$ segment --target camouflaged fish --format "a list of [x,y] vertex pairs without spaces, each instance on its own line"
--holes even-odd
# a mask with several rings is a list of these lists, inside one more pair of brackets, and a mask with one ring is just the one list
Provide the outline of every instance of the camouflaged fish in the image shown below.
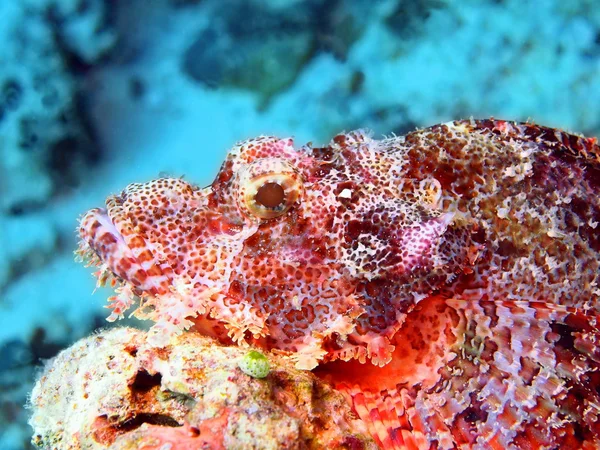
[[128,186],[121,194],[109,197],[105,208],[91,210],[80,220],[81,253],[100,265],[99,283],[114,282],[118,294],[110,300],[111,321],[136,304],[135,316],[155,321],[152,333],[157,346],[166,342],[170,334],[190,327],[228,342],[247,343],[288,355],[299,368],[312,369],[344,393],[381,448],[431,449],[472,448],[564,448],[600,448],[600,335],[597,320],[600,309],[600,150],[595,140],[536,125],[493,120],[450,122],[378,141],[362,130],[338,135],[327,146],[295,148],[291,139],[262,137],[243,142],[231,149],[213,184],[203,189],[180,179],[165,178]]

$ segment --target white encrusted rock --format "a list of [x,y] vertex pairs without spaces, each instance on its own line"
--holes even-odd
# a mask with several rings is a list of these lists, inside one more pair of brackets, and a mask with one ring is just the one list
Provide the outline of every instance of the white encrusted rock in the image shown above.
[[33,389],[30,400],[32,412],[30,423],[34,430],[32,442],[41,449],[131,449],[250,448],[271,449],[294,448],[376,448],[340,393],[318,379],[311,373],[294,369],[288,361],[273,355],[267,355],[271,368],[264,378],[256,378],[243,372],[238,366],[251,350],[247,348],[223,346],[200,334],[189,332],[173,338],[164,348],[158,348],[148,345],[145,332],[129,328],[116,328],[82,339],[50,361]]

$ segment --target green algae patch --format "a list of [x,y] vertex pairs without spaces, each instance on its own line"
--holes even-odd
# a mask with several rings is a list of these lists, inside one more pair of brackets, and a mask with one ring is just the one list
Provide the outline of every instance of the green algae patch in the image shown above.
[[242,357],[238,363],[239,368],[246,374],[254,378],[265,378],[268,374],[270,370],[270,364],[266,356],[258,351],[252,350]]

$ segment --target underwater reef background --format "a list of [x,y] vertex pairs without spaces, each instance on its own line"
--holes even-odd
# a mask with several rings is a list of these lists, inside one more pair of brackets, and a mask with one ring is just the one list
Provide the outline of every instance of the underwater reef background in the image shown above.
[[74,259],[76,217],[131,182],[146,181],[160,174],[183,177],[202,186],[210,184],[227,149],[237,141],[262,134],[294,136],[298,145],[310,141],[322,144],[341,131],[367,127],[379,136],[472,116],[527,120],[592,136],[600,135],[600,11],[593,0],[528,2],[513,0],[355,0],[267,0],[25,0],[0,2],[0,212],[0,448],[9,450],[31,448],[25,401],[42,362],[95,329],[106,326],[104,305],[108,290],[98,290],[93,297],[94,279]]

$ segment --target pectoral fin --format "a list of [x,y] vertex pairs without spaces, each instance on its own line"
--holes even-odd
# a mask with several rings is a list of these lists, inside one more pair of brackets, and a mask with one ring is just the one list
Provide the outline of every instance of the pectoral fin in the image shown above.
[[380,446],[385,449],[474,448],[598,448],[600,444],[600,333],[596,316],[571,308],[539,302],[466,300],[431,297],[418,304],[394,339],[395,348],[391,363],[382,368],[354,361],[347,363],[337,361],[324,366],[317,372],[346,394],[355,411],[365,422]]

